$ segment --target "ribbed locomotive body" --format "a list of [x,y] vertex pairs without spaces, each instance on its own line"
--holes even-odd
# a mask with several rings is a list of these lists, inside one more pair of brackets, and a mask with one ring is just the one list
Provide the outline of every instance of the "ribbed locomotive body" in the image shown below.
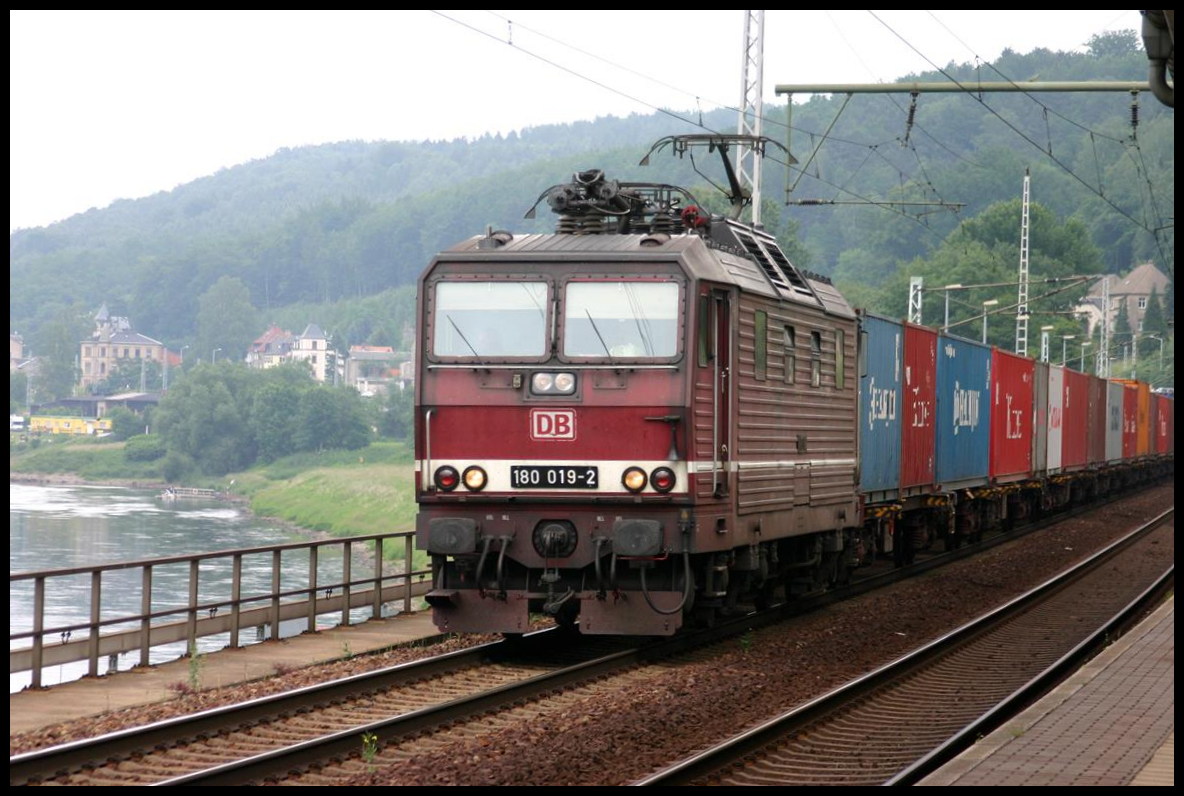
[[670,634],[692,613],[718,610],[779,583],[802,590],[856,562],[859,519],[855,488],[855,329],[853,313],[829,284],[797,273],[768,235],[734,222],[678,211],[668,186],[620,185],[578,174],[575,198],[611,193],[619,210],[607,228],[569,217],[555,234],[513,236],[500,232],[469,240],[437,256],[419,282],[419,346],[416,383],[417,543],[431,555],[434,583],[429,598],[439,628],[459,632],[524,632],[534,611],[578,623],[583,633]]

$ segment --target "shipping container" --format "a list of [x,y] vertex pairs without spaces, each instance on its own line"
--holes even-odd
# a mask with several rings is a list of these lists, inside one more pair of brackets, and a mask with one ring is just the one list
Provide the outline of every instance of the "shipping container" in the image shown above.
[[1138,391],[1136,385],[1129,383],[1123,383],[1123,423],[1122,456],[1124,460],[1133,459],[1137,454],[1137,441]]
[[1115,462],[1121,460],[1123,456],[1123,444],[1125,428],[1124,420],[1125,388],[1123,384],[1113,381],[1107,381],[1107,418],[1105,450],[1105,457],[1107,462]]
[[1169,454],[1174,454],[1174,397],[1160,396],[1164,403],[1161,403],[1161,411],[1166,410],[1166,420],[1164,434],[1166,443],[1165,452]]
[[1102,463],[1106,461],[1106,432],[1108,421],[1107,407],[1106,380],[1093,375],[1088,375],[1089,389],[1088,460],[1090,464]]
[[1049,394],[1050,364],[1037,361],[1034,365],[1034,403],[1035,419],[1032,436],[1032,459],[1034,473],[1041,477],[1050,465],[1048,458],[1049,434],[1049,417],[1051,408],[1049,404]]
[[1021,480],[1028,477],[1032,470],[1032,427],[1034,419],[1033,383],[1034,379],[1033,360],[997,349],[993,349],[991,416],[990,476],[993,481],[1003,483]]
[[950,490],[985,484],[989,473],[992,367],[991,348],[974,342],[942,334],[938,341],[936,449],[936,473],[939,489]]
[[901,393],[904,334],[900,322],[866,314],[862,319],[864,360],[861,381],[859,410],[861,489],[869,503],[894,500],[898,497],[901,457]]
[[[1045,420],[1047,424],[1046,470],[1051,474],[1059,472],[1062,467],[1063,409],[1065,368],[1051,365],[1048,369],[1048,380],[1046,386],[1046,403]],[[1042,433],[1039,413],[1040,401],[1039,389],[1040,385],[1038,380],[1037,385],[1038,393],[1036,397],[1037,421],[1034,430],[1036,437]],[[1038,365],[1035,372],[1039,375],[1040,369]]]
[[1173,425],[1174,400],[1164,395],[1152,394],[1153,423],[1152,444],[1154,453],[1161,455],[1173,453],[1174,430]]
[[1136,382],[1137,393],[1136,414],[1136,456],[1143,456],[1151,453],[1152,421],[1150,403],[1150,386],[1144,382]]
[[1087,375],[1065,368],[1064,375],[1062,422],[1062,444],[1061,467],[1064,472],[1082,469],[1088,464],[1088,430],[1090,419],[1089,402],[1090,379]]
[[912,487],[925,487],[924,491],[929,491],[934,482],[937,333],[934,329],[905,323],[904,332],[904,366],[901,469],[901,488],[905,491]]

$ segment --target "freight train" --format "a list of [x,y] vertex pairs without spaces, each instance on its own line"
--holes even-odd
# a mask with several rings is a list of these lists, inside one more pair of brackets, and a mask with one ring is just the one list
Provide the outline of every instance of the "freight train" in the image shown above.
[[[1141,384],[1104,380],[914,325],[855,311],[827,279],[795,268],[770,234],[732,218],[712,216],[685,190],[668,184],[616,182],[590,170],[542,195],[559,218],[553,235],[486,231],[437,255],[419,281],[416,422],[417,546],[431,557],[434,586],[426,598],[442,631],[518,634],[529,629],[531,613],[544,613],[587,634],[669,635],[689,621],[707,621],[739,604],[813,592],[844,582],[852,570],[887,555],[902,563],[934,543],[955,546],[993,528],[1146,479],[1172,467],[1174,402]],[[744,204],[726,154],[738,137],[699,138],[722,155],[733,186],[733,208]]]

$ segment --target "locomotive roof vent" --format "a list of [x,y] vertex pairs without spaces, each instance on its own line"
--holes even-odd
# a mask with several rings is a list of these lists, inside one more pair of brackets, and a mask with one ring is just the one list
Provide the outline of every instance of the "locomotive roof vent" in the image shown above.
[[498,249],[510,243],[513,239],[513,234],[505,230],[494,231],[491,226],[487,227],[485,236],[480,239],[477,244],[478,249],[485,250]]

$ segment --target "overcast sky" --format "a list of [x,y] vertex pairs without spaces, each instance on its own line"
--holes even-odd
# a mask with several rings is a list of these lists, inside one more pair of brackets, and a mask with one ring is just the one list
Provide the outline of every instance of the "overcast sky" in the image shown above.
[[[652,112],[652,106],[681,110],[739,104],[743,11],[663,11],[550,11],[204,12],[10,11],[10,229],[45,225],[120,198],[142,197],[289,147],[348,140],[440,140],[611,115]],[[765,101],[774,102],[774,85],[793,82],[877,82],[932,68],[868,11],[768,11],[765,38]],[[876,11],[882,20],[936,64],[995,59],[1005,47],[1024,53],[1037,47],[1079,51],[1092,34],[1140,26],[1138,11]]]

